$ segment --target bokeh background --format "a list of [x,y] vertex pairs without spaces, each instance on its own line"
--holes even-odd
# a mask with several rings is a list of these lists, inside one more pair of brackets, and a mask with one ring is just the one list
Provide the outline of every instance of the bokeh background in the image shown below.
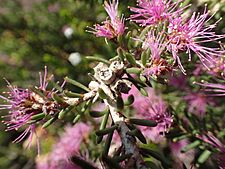
[[[90,80],[87,75],[87,72],[91,71],[89,62],[83,58],[86,56],[95,56],[109,58],[115,55],[115,46],[111,44],[106,45],[104,38],[97,38],[86,31],[88,26],[92,26],[94,23],[104,21],[106,14],[102,6],[103,0],[0,0],[0,92],[6,91],[6,81],[2,78],[5,78],[14,85],[25,87],[37,84],[39,79],[38,72],[43,70],[47,64],[49,73],[54,75],[56,80],[63,81],[63,77],[68,76],[81,82],[87,84]],[[35,168],[35,158],[37,154],[35,147],[28,150],[24,150],[24,143],[14,144],[11,142],[20,134],[16,132],[4,132],[5,127],[0,122],[0,169],[26,169]],[[217,20],[225,14],[225,0],[189,0],[184,3],[193,3],[192,10],[202,9],[205,3],[207,3],[212,13],[216,12],[212,22]],[[65,123],[60,123],[57,130],[51,126],[48,135],[48,140],[44,142],[42,153],[49,151],[55,139]],[[125,17],[130,15],[127,6],[134,6],[136,2],[129,0],[121,0],[119,9],[124,13]],[[225,34],[225,18],[220,22],[216,31],[220,34]]]

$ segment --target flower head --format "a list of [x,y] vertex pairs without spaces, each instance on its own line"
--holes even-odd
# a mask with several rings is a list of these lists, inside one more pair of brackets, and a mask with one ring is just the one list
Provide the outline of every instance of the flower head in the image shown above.
[[211,29],[215,28],[218,22],[215,23],[210,25],[204,25],[210,20],[211,16],[209,19],[209,13],[205,7],[203,14],[198,13],[198,15],[194,12],[190,19],[185,21],[180,17],[175,18],[170,20],[169,22],[168,31],[168,39],[169,43],[167,48],[172,54],[175,61],[177,61],[178,65],[183,73],[185,73],[185,69],[183,67],[179,56],[179,52],[185,52],[189,54],[189,62],[191,59],[191,51],[193,51],[198,57],[201,60],[202,64],[208,68],[208,65],[211,65],[215,63],[215,58],[220,58],[225,51],[224,50],[220,50],[220,48],[208,47],[203,46],[203,44],[215,42],[216,40],[221,39],[225,37],[224,35],[218,35]]
[[188,103],[188,111],[198,116],[203,117],[205,115],[207,106],[208,105],[213,103],[212,100],[208,99],[208,97],[202,93],[192,93],[194,92],[190,93],[186,96],[184,98]]
[[75,167],[75,165],[70,162],[69,159],[73,156],[78,154],[79,152],[81,143],[86,139],[90,131],[90,126],[84,123],[79,123],[74,126],[68,126],[65,128],[65,132],[61,135],[59,140],[58,140],[57,144],[54,145],[51,153],[49,159],[49,166],[51,166],[51,168],[56,168],[63,169],[64,164],[65,164],[72,167],[68,167],[68,168],[75,169],[80,167]]
[[52,91],[47,91],[46,89],[48,84],[47,79],[47,69],[45,66],[45,72],[43,78],[41,72],[40,75],[40,86],[35,90],[39,90],[39,92],[36,92],[30,89],[24,89],[13,86],[7,81],[9,90],[10,91],[5,93],[9,95],[6,97],[0,95],[0,99],[1,98],[7,102],[7,104],[4,104],[0,105],[0,109],[4,109],[9,110],[9,114],[5,116],[3,116],[7,119],[3,122],[7,125],[7,131],[12,130],[17,130],[21,128],[26,127],[26,130],[13,142],[19,142],[24,138],[30,133],[29,138],[30,142],[32,139],[33,134],[35,134],[35,123],[31,122],[33,116],[43,112],[46,113],[51,113],[55,111],[55,103],[50,100],[49,99],[50,96]]
[[164,42],[165,39],[164,32],[156,34],[158,35],[156,36],[155,30],[153,29],[151,29],[147,34],[143,43],[143,48],[147,50],[148,49],[152,50],[151,51],[151,60],[158,59],[162,58],[161,57],[161,55],[166,48],[167,44],[165,43]]
[[173,120],[173,119],[170,113],[168,112],[166,103],[163,100],[160,96],[156,95],[156,94],[153,89],[149,88],[148,91],[149,96],[145,97],[139,94],[138,90],[133,87],[130,92],[131,95],[132,93],[135,97],[135,100],[133,104],[137,116],[143,118],[156,121],[158,123],[156,127],[151,128],[147,127],[142,127],[141,129],[147,137],[153,141],[158,142],[159,142],[164,134],[168,131],[172,124]]
[[109,1],[109,3],[106,1],[105,0],[104,7],[106,11],[110,18],[105,21],[104,21],[102,25],[98,24],[94,25],[94,27],[92,31],[88,31],[92,33],[93,33],[98,37],[104,37],[110,39],[111,39],[123,34],[125,30],[124,19],[123,17],[119,18],[118,13],[118,0],[112,0],[114,1]]
[[222,77],[224,80],[225,72],[225,63],[224,58],[215,58],[215,63],[213,64],[207,64],[206,62],[206,64],[209,69],[208,69],[204,66],[201,64],[196,64],[196,68],[193,73],[196,76],[198,76],[205,72],[215,77]]
[[174,3],[170,0],[138,0],[138,7],[130,7],[130,10],[136,14],[131,15],[130,18],[132,20],[141,25],[141,26],[156,25],[159,23],[169,19],[170,18],[174,16],[177,16],[181,11],[181,9],[176,10],[176,9],[180,2],[180,0],[178,2]]
[[150,57],[151,61],[151,62],[147,64],[143,74],[147,76],[157,76],[166,74],[166,73],[171,71],[171,68],[165,59],[161,58],[161,54],[162,54],[166,47],[166,43],[163,43],[165,38],[163,37],[163,33],[159,33],[156,37],[155,32],[153,29],[148,32],[146,37],[143,43],[143,47],[145,50],[150,49],[151,53]]

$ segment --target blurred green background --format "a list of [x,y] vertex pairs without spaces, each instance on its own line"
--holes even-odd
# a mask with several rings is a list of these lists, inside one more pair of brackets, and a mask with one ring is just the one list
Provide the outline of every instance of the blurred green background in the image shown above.
[[[88,26],[92,26],[94,23],[104,21],[106,14],[102,6],[103,0],[0,0],[0,90],[1,92],[6,90],[6,83],[3,79],[4,77],[13,84],[21,87],[25,87],[36,84],[39,82],[38,72],[43,70],[47,64],[49,73],[54,74],[56,80],[62,81],[64,76],[68,76],[86,84],[90,80],[86,73],[90,71],[89,64],[83,57],[89,55],[94,55],[107,58],[115,56],[115,46],[111,44],[106,45],[104,38],[97,38],[91,34],[86,32]],[[22,169],[34,168],[34,158],[37,152],[31,151],[21,151],[22,143],[18,144],[11,144],[12,140],[18,136],[18,133],[14,132],[7,133],[3,131],[5,127],[0,123],[0,169]],[[192,9],[202,8],[204,3],[208,3],[212,12],[218,11],[213,19],[214,21],[225,15],[225,0],[194,0],[191,2],[190,0],[185,3],[194,3]],[[129,11],[126,6],[134,6],[136,2],[129,0],[121,0],[119,9],[124,12],[125,17],[129,17]],[[225,18],[219,24],[217,31],[219,34],[225,33]]]

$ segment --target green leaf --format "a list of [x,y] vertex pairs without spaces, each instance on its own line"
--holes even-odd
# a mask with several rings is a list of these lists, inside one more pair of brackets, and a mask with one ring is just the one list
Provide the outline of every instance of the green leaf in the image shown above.
[[113,126],[100,130],[96,131],[96,135],[98,136],[102,136],[108,134],[112,132],[119,127],[116,125],[111,125]]
[[139,90],[142,95],[146,97],[148,97],[148,93],[144,88],[140,88]]
[[150,149],[148,148],[141,147],[140,150],[141,150],[143,154],[148,155],[158,160],[164,165],[168,167],[172,166],[171,165],[170,161],[167,160],[165,156],[161,153]]
[[122,169],[117,161],[112,158],[108,157],[109,156],[105,157],[106,156],[102,157],[102,160],[109,166],[113,168],[111,169]]
[[31,118],[31,120],[39,120],[43,119],[46,115],[45,113],[38,113],[40,114],[33,115]]
[[74,97],[72,98],[76,97],[74,98],[79,98],[83,97],[83,94],[71,92],[72,91],[63,91],[64,94],[68,97]]
[[123,155],[112,158],[116,161],[119,162],[125,161],[124,160],[128,159],[133,155],[131,154],[125,154]]
[[110,62],[107,60],[99,57],[91,56],[87,56],[85,57],[87,60],[100,62],[107,64],[108,65],[110,65]]
[[127,134],[129,134],[129,135],[137,137],[143,144],[147,144],[147,142],[144,136],[140,130],[136,128],[136,129],[133,130],[128,132]]
[[129,95],[127,99],[128,100],[125,100],[124,104],[125,106],[129,106],[132,105],[135,99],[133,95]]
[[[101,122],[99,130],[101,130],[105,129],[108,121],[109,114],[109,110],[108,109],[104,116]],[[104,136],[100,136],[98,137],[97,138],[97,144],[98,144],[102,141],[103,137]]]
[[90,111],[89,113],[91,117],[98,118],[99,117],[103,117],[101,116],[105,115],[106,111],[100,111],[102,112],[96,111]]
[[117,52],[119,57],[123,62],[125,58],[125,57],[123,53],[123,50],[120,46],[118,49],[117,47]]
[[182,148],[181,152],[186,152],[200,145],[202,143],[198,140],[195,141],[189,144],[183,148]]
[[77,114],[75,118],[73,120],[73,124],[75,124],[80,120],[81,116],[80,114]]
[[141,61],[144,66],[146,66],[147,60],[147,55],[146,51],[143,51],[141,55]]
[[130,68],[127,68],[126,71],[127,73],[134,74],[140,74],[142,70],[139,68],[134,67]]
[[145,76],[140,75],[140,77],[139,77],[142,82],[145,83],[146,83],[147,80]]
[[122,98],[123,97],[119,97],[119,95],[116,99],[116,103],[118,111],[119,110],[123,110],[124,106],[124,102]]
[[51,95],[54,101],[55,101],[60,104],[64,103],[64,100],[60,97],[59,97],[54,91]]
[[199,164],[203,164],[205,161],[206,163],[206,161],[210,156],[212,153],[211,151],[207,150],[205,150],[199,157],[197,161]]
[[62,109],[59,113],[58,117],[59,119],[63,119],[65,115],[66,114],[72,111],[75,107],[74,105],[72,105],[68,106],[66,109]]
[[98,92],[101,99],[107,99],[108,97],[105,93],[100,87],[98,91]]
[[125,56],[127,60],[132,66],[136,66],[136,61],[134,57],[134,56],[129,53],[126,53]]
[[80,167],[84,169],[98,169],[98,168],[94,166],[87,161],[86,161],[83,159],[77,156],[73,156],[71,159],[72,162]]
[[132,125],[133,124],[144,126],[153,127],[157,126],[157,123],[155,121],[151,120],[142,119],[130,118],[129,121]]
[[46,128],[50,126],[51,124],[57,120],[57,116],[51,118],[41,126],[43,127],[41,128]]
[[76,86],[88,92],[91,90],[82,84],[74,80],[67,77],[65,77],[65,81],[69,83],[74,85],[75,86]]

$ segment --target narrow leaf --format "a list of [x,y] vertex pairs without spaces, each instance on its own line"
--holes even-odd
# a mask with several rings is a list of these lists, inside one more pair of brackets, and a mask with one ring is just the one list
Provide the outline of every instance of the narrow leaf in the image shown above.
[[126,55],[125,55],[127,60],[131,65],[135,66],[136,65],[136,61],[134,57],[134,55],[133,57],[130,53],[126,53]]
[[[104,116],[101,122],[99,130],[102,130],[106,128],[106,125],[108,121],[109,114],[109,110],[108,109]],[[103,137],[104,136],[100,136],[98,137],[97,138],[97,144],[98,144],[102,141]]]
[[134,74],[140,74],[142,70],[139,68],[134,67],[130,68],[127,68],[126,71],[127,73]]
[[133,95],[129,95],[127,99],[126,101],[125,99],[124,105],[127,106],[131,106],[129,105],[133,104],[134,100],[134,96]]
[[31,120],[38,120],[42,119],[47,115],[44,113],[38,113],[40,114],[33,115],[31,118]]
[[46,128],[50,126],[51,124],[57,120],[57,116],[53,117],[46,122],[42,125],[42,128]]
[[186,152],[200,145],[202,143],[198,140],[195,141],[190,144],[189,144],[183,148],[182,148],[181,152]]
[[76,86],[88,92],[91,90],[82,84],[74,80],[67,77],[65,77],[65,81],[69,83],[74,85],[75,86]]
[[205,161],[206,163],[206,161],[210,156],[212,153],[211,151],[207,150],[205,150],[199,157],[197,161],[199,164],[203,164]]
[[157,123],[155,121],[151,120],[141,119],[140,119],[133,118],[129,119],[129,121],[132,125],[133,124],[144,126],[153,127],[157,126]]
[[96,135],[98,136],[102,136],[108,134],[112,132],[119,127],[117,125],[113,125],[113,126],[100,130],[96,131]]
[[99,57],[91,56],[86,56],[85,58],[91,61],[95,61],[104,63],[108,65],[110,65],[110,62],[107,60]]

